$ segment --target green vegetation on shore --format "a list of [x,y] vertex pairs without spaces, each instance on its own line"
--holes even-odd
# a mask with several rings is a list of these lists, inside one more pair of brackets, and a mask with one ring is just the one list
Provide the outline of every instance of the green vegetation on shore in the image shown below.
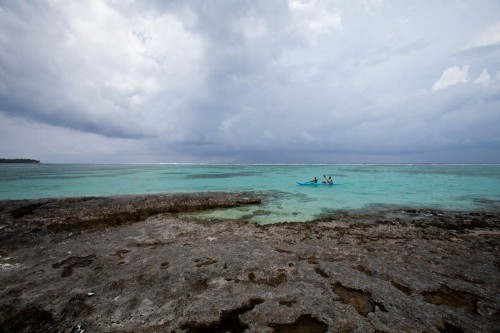
[[0,158],[0,163],[40,163],[40,161],[39,160],[27,159],[8,159]]

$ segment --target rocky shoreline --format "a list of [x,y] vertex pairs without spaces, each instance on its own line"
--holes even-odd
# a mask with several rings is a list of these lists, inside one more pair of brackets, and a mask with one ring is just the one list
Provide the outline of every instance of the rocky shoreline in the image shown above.
[[253,192],[47,199],[0,202],[0,332],[345,332],[500,332],[500,212],[451,213],[432,210],[400,209],[369,214],[360,212],[340,212],[310,223],[285,223],[263,226],[236,221],[201,223],[178,218],[178,213],[259,203],[264,199]]

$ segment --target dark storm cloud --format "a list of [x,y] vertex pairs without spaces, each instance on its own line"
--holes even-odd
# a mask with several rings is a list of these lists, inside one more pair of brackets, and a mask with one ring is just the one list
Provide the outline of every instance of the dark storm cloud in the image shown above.
[[[380,160],[386,158],[392,161],[434,161],[441,150],[448,161],[460,161],[460,146],[476,157],[485,152],[489,161],[493,155],[500,161],[499,115],[500,67],[499,57],[500,29],[498,1],[462,1],[454,5],[444,1],[433,2],[293,0],[285,1],[157,1],[153,2],[102,0],[71,2],[48,1],[0,1],[0,108],[6,133],[23,126],[43,137],[42,132],[51,130],[70,144],[75,143],[67,135],[78,137],[87,133],[102,151],[109,151],[111,160],[125,161],[121,139],[133,139],[134,144],[128,145],[130,160],[164,161],[255,162],[331,162]],[[60,148],[59,159],[64,159],[67,150]]]

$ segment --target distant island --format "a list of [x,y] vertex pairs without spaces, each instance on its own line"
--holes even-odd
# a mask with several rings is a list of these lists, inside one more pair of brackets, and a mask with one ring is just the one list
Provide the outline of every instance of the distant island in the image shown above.
[[0,163],[40,163],[40,161],[39,160],[27,159],[8,159],[0,158]]

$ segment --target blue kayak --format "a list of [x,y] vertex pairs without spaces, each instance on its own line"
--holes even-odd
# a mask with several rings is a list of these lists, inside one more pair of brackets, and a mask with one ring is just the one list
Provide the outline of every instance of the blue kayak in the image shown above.
[[333,183],[331,184],[319,182],[316,183],[312,182],[297,182],[297,185],[306,186],[327,186],[340,185],[338,184]]

